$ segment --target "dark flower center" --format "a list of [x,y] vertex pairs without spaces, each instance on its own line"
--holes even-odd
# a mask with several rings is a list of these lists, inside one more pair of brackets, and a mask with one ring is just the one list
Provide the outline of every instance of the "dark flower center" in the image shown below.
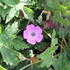
[[32,36],[34,37],[36,35],[35,32],[32,32],[31,35]]

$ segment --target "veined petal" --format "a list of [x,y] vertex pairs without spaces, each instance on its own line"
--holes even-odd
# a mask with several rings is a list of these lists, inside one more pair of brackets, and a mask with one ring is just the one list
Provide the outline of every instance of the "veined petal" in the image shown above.
[[37,28],[35,28],[38,33],[42,33],[42,29],[38,26],[35,27]]
[[44,35],[41,34],[37,35],[36,40],[37,42],[41,42],[43,38],[43,36]]
[[33,45],[35,45],[37,41],[38,42],[41,42],[42,38],[43,40],[42,29],[38,26],[35,27],[33,24],[31,24],[27,26],[25,31],[23,32],[23,36],[26,40],[27,38],[27,42]]
[[28,37],[28,30],[25,30],[23,33],[23,36],[26,40]]
[[27,42],[33,45],[37,44],[35,43],[37,42],[33,39],[27,39]]
[[25,28],[28,30],[34,30],[35,28],[36,27],[32,24],[29,25]]

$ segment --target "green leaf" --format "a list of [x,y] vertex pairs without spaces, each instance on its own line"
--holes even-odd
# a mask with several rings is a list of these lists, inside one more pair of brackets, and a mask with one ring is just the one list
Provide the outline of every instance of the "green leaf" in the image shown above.
[[69,41],[67,46],[65,47],[64,48],[67,56],[70,57],[70,41]]
[[0,7],[0,14],[2,17],[4,21],[6,17],[6,16],[8,13],[10,8],[9,7],[3,8],[5,7]]
[[0,35],[2,32],[2,25],[0,23]]
[[4,32],[9,36],[11,36],[17,34],[18,30],[18,22],[15,22],[11,25],[9,25],[6,27]]
[[42,59],[43,63],[42,61],[41,67],[45,67],[43,66],[50,67],[52,65],[53,61],[53,55],[55,51],[56,51],[58,47],[54,45],[58,44],[57,43],[57,39],[55,37],[56,33],[55,30],[53,30],[51,43],[51,47],[49,48],[41,54],[38,56],[38,57]]
[[57,31],[53,30],[52,37],[51,43],[51,47],[54,47],[57,43],[57,38],[55,38],[56,34],[56,32]]
[[9,46],[10,48],[11,44],[16,37],[17,32],[18,28],[18,22],[14,22],[12,25],[8,25],[3,32],[3,33],[0,34],[0,46]]
[[25,43],[21,37],[17,37],[17,38],[12,41],[14,42],[11,42],[12,46],[17,50],[24,49],[26,49],[30,47]]
[[0,0],[0,2],[1,4],[1,0]]
[[17,57],[18,57],[19,53],[12,49],[5,47],[0,47],[0,51],[2,55],[4,62],[6,62],[8,64],[13,65],[17,64],[18,60],[19,61]]
[[[67,13],[65,11],[60,5],[59,9],[53,11],[54,13],[53,17],[52,18],[53,20],[63,25],[67,25],[66,26],[68,25],[69,27],[70,23],[70,19],[69,21],[68,18],[63,18],[64,14]],[[65,13],[63,14],[64,13],[60,13],[64,11]]]
[[37,22],[40,23],[42,22],[42,12],[38,18]]
[[40,51],[44,51],[42,50],[46,49],[46,43],[44,42],[40,42],[42,43],[39,43],[35,45],[34,44],[35,49],[39,50]]
[[0,65],[0,70],[8,70],[6,69]]
[[53,59],[53,55],[55,51],[57,48],[57,46],[56,46],[52,48],[49,48],[41,54],[39,55],[39,59],[40,57],[43,61],[41,65],[41,67],[46,66],[46,67],[50,67],[51,64],[52,66]]
[[33,14],[34,14],[33,10],[29,8],[24,6],[22,10],[22,11],[24,14],[24,16],[26,19],[33,20],[34,16]]
[[52,0],[54,1],[50,0],[47,0],[47,3],[48,7],[53,8],[53,9],[57,8],[60,4],[59,2],[61,1],[57,0]]
[[13,6],[17,4],[18,4],[19,0],[2,0],[2,2],[9,6]]
[[55,70],[70,70],[70,65],[69,61],[68,61],[66,56],[65,53],[63,53],[59,55],[58,59],[54,62],[54,66]]
[[34,3],[34,1],[30,0],[20,0],[20,4],[21,3],[24,5],[33,5]]
[[[17,57],[18,57],[19,53],[13,49],[19,50],[22,49],[30,48],[29,47],[26,43],[25,44],[22,38],[20,37],[18,38],[17,36],[16,38],[16,34],[18,29],[18,22],[14,22],[12,25],[8,25],[5,29],[3,33],[0,34],[0,51],[4,61],[8,64],[13,65],[17,64],[18,60],[19,61]],[[12,59],[13,59],[13,60],[12,61]]]
[[12,21],[13,17],[15,17],[18,11],[16,8],[17,7],[12,7],[14,8],[11,8],[8,14],[6,19],[6,23],[8,23],[11,19]]
[[[27,68],[26,66],[29,64],[25,65],[25,66],[18,70],[47,70],[47,68],[46,67],[40,67],[39,65],[40,65],[40,63],[36,63],[29,66]],[[26,68],[25,67],[26,67]],[[18,69],[18,68],[17,69]]]

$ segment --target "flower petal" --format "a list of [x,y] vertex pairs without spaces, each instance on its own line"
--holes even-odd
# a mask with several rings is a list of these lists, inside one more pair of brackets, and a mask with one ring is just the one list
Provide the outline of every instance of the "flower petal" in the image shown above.
[[25,30],[23,33],[23,36],[26,40],[28,37],[28,30]]
[[34,30],[35,28],[36,27],[32,24],[29,25],[25,28],[28,30]]
[[35,27],[37,28],[35,28],[38,33],[42,33],[42,29],[38,26]]
[[37,43],[38,42],[41,42],[43,38],[43,35],[42,34],[38,34],[36,38]]
[[33,45],[37,44],[36,43],[36,41],[32,39],[29,39],[28,37],[27,42]]

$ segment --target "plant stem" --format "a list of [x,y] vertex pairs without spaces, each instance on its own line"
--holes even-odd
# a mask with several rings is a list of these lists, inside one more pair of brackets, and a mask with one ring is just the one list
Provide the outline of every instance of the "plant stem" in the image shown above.
[[23,70],[29,67],[30,66],[38,63],[42,61],[41,60],[35,63],[31,63],[25,66],[18,70]]
[[67,42],[66,42],[65,38],[62,38],[62,39],[66,46],[67,46]]

